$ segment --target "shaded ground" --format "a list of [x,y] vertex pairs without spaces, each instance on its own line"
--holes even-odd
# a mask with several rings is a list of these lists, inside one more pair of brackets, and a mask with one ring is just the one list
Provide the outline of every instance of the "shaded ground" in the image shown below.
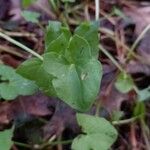
[[[133,78],[138,88],[142,90],[150,86],[150,30],[147,30],[141,40],[136,44],[130,57],[129,56],[132,45],[150,23],[150,1],[101,0],[100,19],[100,30],[101,38],[100,45],[102,45]],[[17,143],[13,145],[12,150],[27,150],[37,146],[36,143],[40,143],[43,139],[46,141],[55,135],[56,137],[56,141],[65,140],[69,143],[80,131],[75,118],[75,111],[61,101],[53,98],[48,98],[39,92],[36,95],[23,97],[19,97],[15,100],[11,102],[0,101],[0,131],[8,128],[13,124],[15,124],[15,130],[13,139]],[[147,100],[143,104],[146,109],[146,114],[144,123],[140,120],[132,120],[135,107],[137,103],[136,94],[134,90],[124,94],[120,93],[114,86],[118,73],[118,69],[106,55],[100,51],[99,59],[102,63],[104,72],[100,92],[97,101],[88,113],[93,114],[95,113],[97,105],[101,102],[100,115],[112,121],[119,116],[122,119],[127,121],[116,125],[119,135],[118,139],[111,149],[115,150],[150,150],[150,105]],[[21,5],[19,0],[0,0],[0,30],[24,44],[42,54],[44,49],[44,37],[42,29],[38,25],[27,22],[21,17]],[[27,8],[41,13],[40,21],[42,26],[46,26],[48,20],[59,20],[64,23],[69,25],[71,29],[74,29],[78,24],[84,20],[94,20],[95,10],[94,1],[87,0],[83,1],[78,0],[74,3],[65,5],[62,2],[56,9],[45,0],[39,0],[39,2]],[[23,61],[31,57],[32,56],[6,41],[0,38],[0,61],[15,68]],[[52,148],[49,145],[46,149],[43,145],[43,149],[70,150],[69,145],[57,144],[57,141]],[[27,145],[22,145],[18,143],[24,143]]]

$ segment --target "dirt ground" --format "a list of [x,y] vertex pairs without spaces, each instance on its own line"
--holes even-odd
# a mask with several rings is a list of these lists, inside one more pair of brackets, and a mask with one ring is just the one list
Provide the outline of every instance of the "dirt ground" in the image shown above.
[[[107,50],[114,58],[132,78],[137,88],[141,90],[147,89],[150,85],[150,0],[100,0],[100,25],[99,29],[100,37],[100,45],[99,60],[102,64],[103,68],[103,76],[99,94],[97,100],[91,109],[87,114],[93,114],[96,110],[96,106],[100,103],[99,115],[111,121],[114,121],[116,118],[121,121],[114,122],[114,124],[119,134],[117,141],[113,145],[111,150],[150,150],[150,89],[145,93],[148,98],[144,101],[138,102],[136,92],[134,89],[126,93],[122,93],[116,89],[115,84],[119,71],[117,67],[112,61],[113,61],[102,48]],[[39,92],[31,96],[20,96],[12,101],[0,100],[0,130],[8,129],[14,125],[15,129],[13,135],[13,142],[12,150],[25,150],[36,149],[37,144],[41,139],[46,141],[53,135],[57,135],[53,145],[47,145],[40,149],[43,150],[70,150],[70,141],[80,133],[80,129],[75,118],[76,111],[60,100],[52,97],[48,97],[42,93]],[[72,30],[82,22],[94,20],[95,14],[95,4],[93,0],[77,0],[73,3],[65,4],[62,1],[56,8],[46,0],[40,0],[26,8],[23,8],[20,0],[0,0],[0,31],[6,34],[25,45],[31,48],[41,55],[44,51],[44,34],[42,28],[45,28],[49,20],[57,20],[69,26],[71,30]],[[15,68],[17,68],[20,63],[32,57],[31,55],[5,40],[0,37],[0,62]],[[35,11],[40,13],[40,24],[28,22],[22,17],[21,12],[25,9]],[[137,109],[139,114],[143,113],[142,108],[144,108],[144,118],[140,119],[135,119],[134,114]],[[57,143],[62,140],[67,142],[60,144]],[[136,107],[140,103],[140,108]]]

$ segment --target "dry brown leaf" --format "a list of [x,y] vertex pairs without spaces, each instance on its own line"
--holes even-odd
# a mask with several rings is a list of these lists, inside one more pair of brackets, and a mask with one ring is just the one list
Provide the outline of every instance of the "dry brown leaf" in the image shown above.
[[135,6],[128,7],[124,7],[123,12],[124,10],[125,15],[127,15],[129,17],[135,22],[136,26],[136,34],[139,35],[143,30],[146,26],[150,24],[150,6],[143,7],[139,7],[134,5]]

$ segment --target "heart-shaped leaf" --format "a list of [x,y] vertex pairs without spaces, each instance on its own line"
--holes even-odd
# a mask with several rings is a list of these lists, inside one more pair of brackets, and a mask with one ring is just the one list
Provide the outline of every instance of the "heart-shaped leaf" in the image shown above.
[[52,82],[53,76],[47,73],[43,68],[43,62],[40,60],[36,58],[33,58],[28,60],[23,63],[18,67],[17,72],[27,79],[35,81],[36,83],[43,92],[47,95],[51,96],[55,96],[55,92],[53,86],[52,87]]
[[47,30],[45,37],[45,52],[55,51],[59,51],[59,52],[66,49],[66,48],[68,44],[68,42],[71,36],[71,33],[68,28],[64,27],[62,27],[60,22],[54,21],[50,21],[48,26],[47,27],[46,32]]
[[51,44],[49,44],[48,48],[47,46],[47,51],[45,52],[55,52],[60,53],[65,51],[68,46],[68,40],[63,33],[57,38],[57,39],[51,42]]
[[8,100],[16,98],[19,95],[30,95],[36,92],[38,88],[37,87],[34,83],[35,82],[30,81],[26,79],[25,79],[18,74],[16,73],[14,69],[8,66],[4,65],[1,64],[0,67],[0,97],[2,97],[4,99]]
[[0,134],[0,148],[3,150],[10,150],[10,149],[12,145],[13,144],[11,140],[13,133],[13,129],[8,129],[10,130],[1,131]]
[[[51,95],[56,96],[61,99],[74,108],[81,111],[86,111],[92,104],[95,100],[99,91],[100,83],[102,75],[102,68],[99,62],[93,53],[93,50],[96,49],[92,44],[90,39],[86,36],[91,36],[85,33],[90,32],[92,36],[97,37],[93,34],[98,34],[95,27],[90,27],[93,25],[89,23],[84,31],[80,30],[80,28],[76,30],[77,34],[71,37],[71,33],[67,28],[63,28],[59,22],[50,22],[47,29],[47,33],[45,39],[45,44],[46,50],[43,56],[43,63],[39,60],[32,59],[25,62],[18,68],[18,72],[25,77],[29,79],[34,80],[36,84],[40,86],[42,90],[47,91]],[[85,28],[83,26],[81,29]],[[81,36],[78,35],[81,34]],[[93,39],[96,40],[96,38]]]
[[87,40],[90,46],[92,51],[91,52],[92,56],[96,57],[96,58],[98,57],[98,53],[99,49],[98,46],[99,42],[98,33],[99,24],[98,22],[95,22],[91,23],[83,23],[79,26],[76,28],[75,33],[76,34],[82,37]]
[[133,89],[134,85],[134,83],[130,75],[129,75],[125,73],[120,73],[117,78],[116,83],[115,81],[115,85],[117,89],[117,90],[123,93],[126,93]]
[[113,143],[114,143],[117,138],[117,132],[115,128],[106,120],[103,118],[101,118],[93,116],[82,114],[77,114],[77,119],[78,123],[81,127],[84,134],[79,135],[77,138],[75,138],[72,144],[72,150],[108,150]]
[[81,111],[86,111],[92,104],[95,100],[99,90],[101,78],[102,76],[102,69],[100,64],[98,60],[97,60],[91,56],[91,50],[89,45],[87,41],[82,38],[82,37],[75,35],[75,37],[74,35],[70,41],[70,42],[68,50],[64,56],[56,53],[48,53],[44,55],[44,69],[50,74],[56,78],[52,80],[52,83],[54,87],[58,97],[63,100],[74,108]]
[[61,23],[57,21],[50,21],[46,29],[45,40],[45,47],[47,51],[47,48],[53,40],[57,39],[60,35],[61,33]]
[[70,41],[69,43],[68,50],[67,52],[66,50],[66,56],[69,62],[72,63],[78,63],[78,61],[82,60],[80,59],[85,59],[87,60],[92,58],[90,45],[89,44],[85,39],[80,36],[76,35],[74,35]]

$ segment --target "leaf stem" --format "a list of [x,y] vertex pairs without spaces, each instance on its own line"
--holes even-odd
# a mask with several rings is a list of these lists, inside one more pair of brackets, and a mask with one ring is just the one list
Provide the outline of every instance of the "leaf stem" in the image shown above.
[[54,145],[52,146],[59,144],[66,145],[72,143],[73,140],[68,140],[64,141],[60,141],[52,142],[51,145]]
[[14,144],[18,146],[20,146],[26,148],[31,148],[29,149],[33,148],[31,146],[27,144],[14,141]]
[[113,125],[120,125],[127,124],[133,122],[139,118],[139,116],[135,116],[137,117],[131,117],[133,118],[123,120],[115,121],[112,122]]
[[100,9],[100,5],[99,1],[101,0],[95,0],[95,20],[99,20]]
[[43,61],[43,57],[31,49],[27,47],[19,42],[13,39],[7,35],[1,32],[0,33],[0,37],[3,38],[8,41],[21,48],[30,53],[38,58]]
[[66,145],[72,143],[73,140],[66,140],[64,141],[53,141],[55,142],[48,141],[48,142],[41,145],[40,148],[41,149],[43,149],[48,146],[54,146],[59,144]]
[[140,41],[148,31],[150,28],[150,23],[142,32],[135,41],[131,47],[129,52],[128,57],[130,57],[130,56],[133,52],[136,47]]
[[125,72],[125,71],[121,65],[117,62],[109,52],[100,45],[101,46],[99,46],[101,50],[113,63],[121,72]]
[[53,8],[56,13],[58,14],[58,8],[55,0],[49,0],[49,1]]
[[149,128],[147,128],[146,124],[144,119],[142,118],[140,121],[143,135],[145,144],[146,146],[146,150],[150,150],[150,144],[149,139],[150,141],[150,137],[149,134],[150,136],[149,132]]

